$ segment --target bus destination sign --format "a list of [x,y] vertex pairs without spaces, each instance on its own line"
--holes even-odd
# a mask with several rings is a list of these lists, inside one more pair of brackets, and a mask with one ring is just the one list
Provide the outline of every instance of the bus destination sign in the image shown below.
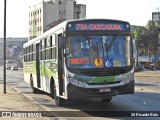
[[83,23],[74,23],[68,24],[68,27],[69,31],[129,31],[130,29],[130,28],[129,24],[125,23],[108,23],[104,22],[100,23],[102,22],[98,23],[91,23],[93,22],[89,23],[85,23],[81,22]]
[[122,30],[122,26],[119,24],[76,24],[75,29],[78,30]]

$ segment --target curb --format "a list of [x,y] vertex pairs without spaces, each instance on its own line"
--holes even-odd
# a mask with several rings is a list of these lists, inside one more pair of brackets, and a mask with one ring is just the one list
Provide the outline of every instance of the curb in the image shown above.
[[12,84],[10,87],[15,90],[16,90],[18,94],[20,94],[28,99],[39,107],[45,111],[47,111],[42,107],[33,99],[31,99],[33,98],[28,95],[22,93],[21,90],[20,90],[14,86]]
[[160,78],[160,77],[156,77],[150,76],[137,76],[137,75],[134,77],[145,77],[156,78]]
[[[39,107],[41,107],[39,108],[46,112],[46,110],[33,99],[31,99],[33,98],[28,95],[22,93],[21,90],[20,90],[14,86],[11,85],[10,87],[15,90],[16,90],[18,94],[20,94],[26,98],[30,100],[30,102],[34,103],[35,104]],[[56,116],[56,115],[52,117],[47,117],[48,119],[53,120]],[[45,118],[45,117],[44,116],[44,118]]]
[[[43,111],[47,112],[47,110],[42,106],[37,103],[39,102],[36,102],[33,98],[28,95],[21,92],[21,90],[12,85],[10,87],[15,90],[20,94],[28,99],[42,109],[43,109]],[[58,114],[54,113],[54,116],[50,117],[46,117],[51,120],[62,118],[60,119],[67,120],[65,117],[56,117],[59,116]],[[32,92],[32,94],[33,94],[33,93]],[[52,113],[52,115],[53,115],[53,114]]]

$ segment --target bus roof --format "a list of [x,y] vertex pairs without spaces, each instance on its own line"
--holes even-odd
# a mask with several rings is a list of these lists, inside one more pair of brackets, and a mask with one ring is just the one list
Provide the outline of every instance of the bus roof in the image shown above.
[[52,34],[58,30],[62,28],[63,28],[65,32],[67,23],[75,22],[82,21],[108,21],[117,22],[128,23],[129,25],[129,22],[120,20],[108,19],[73,19],[75,20],[70,20],[64,21],[56,26],[47,31],[41,35],[29,41],[23,45],[23,48],[25,48],[33,44],[37,41],[47,37],[48,35]]
[[49,35],[55,32],[59,29],[63,28],[64,29],[67,22],[68,21],[65,21],[61,23],[47,31],[41,35],[31,40],[24,44],[23,43],[23,48],[27,47],[33,44],[37,41],[47,37]]
[[121,20],[111,19],[75,19],[73,20],[69,20],[66,22],[70,22],[83,21],[107,21],[120,22],[128,23],[129,25],[129,23],[130,22]]

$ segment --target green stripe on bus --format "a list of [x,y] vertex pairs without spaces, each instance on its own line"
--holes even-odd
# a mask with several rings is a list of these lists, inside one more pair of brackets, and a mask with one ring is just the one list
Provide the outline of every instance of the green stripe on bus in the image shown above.
[[82,82],[89,83],[101,83],[105,81],[110,82],[114,82],[115,80],[115,76],[106,76],[102,77],[88,76],[74,75],[74,77],[73,78]]

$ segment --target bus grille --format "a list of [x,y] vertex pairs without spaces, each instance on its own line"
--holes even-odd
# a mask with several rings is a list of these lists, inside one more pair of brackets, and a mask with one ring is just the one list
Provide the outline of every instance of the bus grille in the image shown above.
[[106,85],[119,83],[122,81],[117,81],[115,82],[109,82],[97,83],[86,83],[89,85]]

